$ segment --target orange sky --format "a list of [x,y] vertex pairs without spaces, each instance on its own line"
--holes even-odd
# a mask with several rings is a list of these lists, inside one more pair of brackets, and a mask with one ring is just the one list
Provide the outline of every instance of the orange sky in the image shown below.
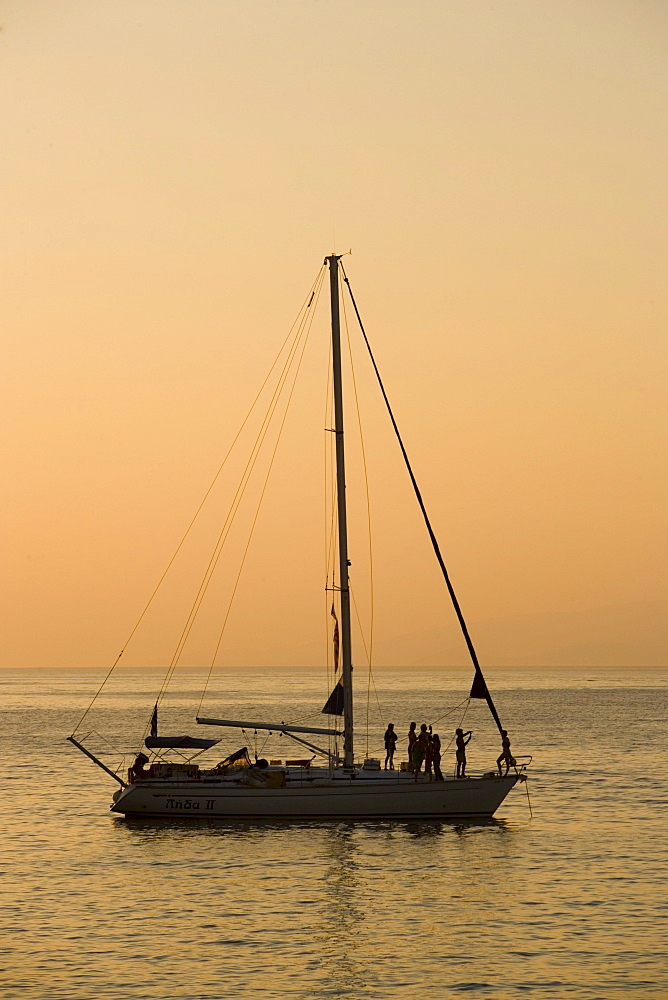
[[[355,0],[197,0],[8,2],[1,7],[0,60],[4,397],[3,418],[5,666],[108,665],[123,644],[221,460],[326,253],[353,247],[345,263],[451,573],[484,664],[666,664],[666,170],[668,8],[661,2],[443,3]],[[304,365],[312,387],[300,389],[238,597],[222,663],[314,663],[324,661],[322,448],[325,315]],[[376,663],[426,665],[465,662],[465,653],[376,401],[368,425],[376,581]],[[182,594],[175,582],[132,654],[136,663],[164,662]],[[366,543],[353,524],[353,579],[364,615],[368,614]],[[314,476],[308,479],[296,430],[305,427]],[[359,496],[358,473],[351,457],[350,491]],[[298,500],[279,489],[298,483]],[[204,638],[191,657],[206,657]],[[215,530],[214,509],[202,531]]]

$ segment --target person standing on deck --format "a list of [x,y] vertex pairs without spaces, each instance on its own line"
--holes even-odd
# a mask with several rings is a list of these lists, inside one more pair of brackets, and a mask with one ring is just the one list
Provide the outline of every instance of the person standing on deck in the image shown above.
[[413,761],[413,750],[417,740],[416,723],[411,721],[408,736],[408,756],[409,766],[411,770],[414,768]]
[[432,768],[434,761],[434,751],[432,731],[430,725],[429,730],[427,735],[428,739],[425,752],[425,774],[429,776],[429,781],[433,781]]
[[472,732],[468,730],[465,734],[462,729],[458,728],[456,732],[456,778],[465,778],[466,762],[466,754],[465,749],[469,742],[472,736]]
[[514,766],[516,762],[511,753],[510,746],[510,741],[506,729],[501,729],[502,743],[502,753],[497,759],[497,764],[499,772],[499,776],[501,776],[501,765],[504,761],[506,766],[505,773],[507,776],[510,766]]
[[424,760],[426,755],[429,743],[429,735],[426,724],[422,723],[420,733],[413,745],[413,767],[415,779],[417,781]]
[[393,763],[397,740],[397,735],[394,731],[394,725],[390,722],[384,735],[384,742],[386,753],[384,768],[394,770],[394,763]]
[[441,760],[441,747],[439,735],[437,733],[433,733],[431,739],[431,744],[433,756],[434,779],[437,781],[442,781],[444,780],[440,766]]

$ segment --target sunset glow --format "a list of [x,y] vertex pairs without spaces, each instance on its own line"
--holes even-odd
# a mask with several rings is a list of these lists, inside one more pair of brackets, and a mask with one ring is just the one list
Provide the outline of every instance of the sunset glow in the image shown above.
[[[113,662],[154,589],[240,426],[327,253],[353,250],[344,262],[459,597],[484,665],[645,666],[666,664],[666,235],[667,9],[655,3],[457,4],[318,2],[21,3],[9,0],[2,16],[3,226],[5,629],[2,666],[108,666]],[[328,323],[324,296],[316,319],[218,661],[222,666],[313,665],[325,662],[328,608],[324,594],[325,410]],[[360,343],[353,350],[368,464],[375,588],[374,662],[379,666],[461,665],[466,654]],[[129,664],[158,666],[169,660],[234,487],[224,476],[128,653]],[[347,383],[352,579],[364,624],[370,612],[365,488],[351,382]],[[220,628],[225,586],[238,568],[241,540],[183,663],[207,664]],[[358,336],[347,304],[351,339]]]

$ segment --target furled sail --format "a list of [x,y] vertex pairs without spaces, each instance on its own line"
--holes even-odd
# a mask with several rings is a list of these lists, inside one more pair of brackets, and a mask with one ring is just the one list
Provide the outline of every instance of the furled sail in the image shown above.
[[334,669],[335,674],[338,670],[339,662],[339,650],[340,646],[339,635],[339,628],[338,619],[335,610],[333,602],[330,613],[334,620],[333,639],[333,647]]
[[170,737],[164,736],[160,737],[151,735],[145,739],[145,746],[149,749],[208,749],[218,744],[221,740],[212,740],[187,736],[180,736]]
[[338,730],[285,724],[263,723],[247,721],[213,719],[196,717],[196,723],[203,725],[211,725],[238,728],[245,730],[266,730],[272,732],[302,733],[333,736],[338,737],[342,734]]

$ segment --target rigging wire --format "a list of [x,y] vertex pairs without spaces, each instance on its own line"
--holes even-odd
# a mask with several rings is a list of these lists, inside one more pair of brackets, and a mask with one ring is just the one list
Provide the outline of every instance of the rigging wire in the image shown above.
[[158,702],[162,699],[183,651],[213,576],[225,543],[256,464],[281,396],[301,343],[301,351],[291,387],[269,467],[262,490],[241,565],[232,594],[223,626],[209,671],[200,703],[200,709],[209,684],[215,660],[239,581],[271,470],[304,352],[314,313],[310,308],[315,293],[316,299],[323,284],[324,268],[319,275],[320,280],[305,309],[282,371],[259,430],[249,459],[243,473],[200,586],[158,697]]
[[305,313],[285,363],[284,367],[259,431],[241,480],[234,497],[198,591],[171,662],[169,671],[160,692],[160,699],[180,659],[220,557],[224,546],[254,469],[288,376],[289,371],[297,352],[305,327],[305,320],[309,313]]
[[[337,666],[333,653],[333,644],[330,640],[330,634],[332,611],[335,607],[336,584],[335,579],[335,538],[337,522],[336,517],[336,482],[334,470],[334,436],[332,432],[333,416],[333,368],[331,351],[328,351],[328,366],[325,399],[324,423],[325,427],[324,452],[324,531],[325,599],[324,612],[327,691],[334,683]],[[331,610],[329,594],[331,590]],[[330,569],[331,571],[331,588],[330,585]]]
[[379,713],[382,718],[384,715],[371,667],[371,657],[370,650],[367,646],[360,615],[354,591],[350,585],[350,593],[361,640],[363,645],[369,669],[368,677],[367,696],[366,729],[366,756],[369,757],[369,714],[370,688],[372,684]]
[[[468,697],[453,707],[433,721],[432,728],[436,726],[439,722],[458,711],[465,703],[466,705],[464,713],[460,722],[460,727],[466,714],[470,700]],[[449,743],[442,752],[446,752],[452,744],[453,740],[451,739]],[[372,752],[379,752],[385,748],[380,746]],[[402,744],[408,741],[403,738],[397,742]]]
[[[464,718],[466,717],[470,703],[470,698],[467,698],[465,701],[464,711],[459,722],[459,728],[463,727]],[[449,750],[456,738],[456,733],[451,738],[449,742],[443,751],[444,753],[449,751]],[[461,702],[457,708],[461,707]]]
[[473,643],[451,581],[416,480],[380,375],[349,281],[342,264],[340,264],[344,279],[349,291],[350,297],[378,382],[416,496],[440,568],[475,670],[474,686],[478,677],[481,681],[485,693],[480,695],[484,697],[500,732],[502,728],[500,720],[486,685]]
[[311,321],[306,331],[290,390],[267,472],[265,478],[245,549],[224,620],[213,656],[206,685],[203,692],[198,711],[201,707],[208,687],[208,683],[218,654],[233,602],[239,583],[252,538],[278,449],[292,399],[296,383],[301,367],[312,323]]
[[318,285],[322,286],[327,265],[322,264],[299,310],[241,424],[213,478],[164,570],[136,622],[126,639],[118,655],[107,672],[95,694],[73,731],[72,736],[76,735],[90,711],[107,684],[116,667],[147,613],[199,516],[234,448],[259,400],[303,312],[309,309]]
[[[353,359],[347,312],[345,306],[345,299],[342,294],[341,298],[348,351],[357,419],[365,487],[369,565],[370,604],[368,666],[366,713],[366,753],[368,758],[369,750],[369,718],[374,628],[374,569],[371,522],[371,509],[368,470],[357,384]],[[362,630],[360,621],[360,632]]]
[[533,812],[529,792],[528,783],[528,779],[525,774],[525,784],[530,815],[530,819],[533,820]]

